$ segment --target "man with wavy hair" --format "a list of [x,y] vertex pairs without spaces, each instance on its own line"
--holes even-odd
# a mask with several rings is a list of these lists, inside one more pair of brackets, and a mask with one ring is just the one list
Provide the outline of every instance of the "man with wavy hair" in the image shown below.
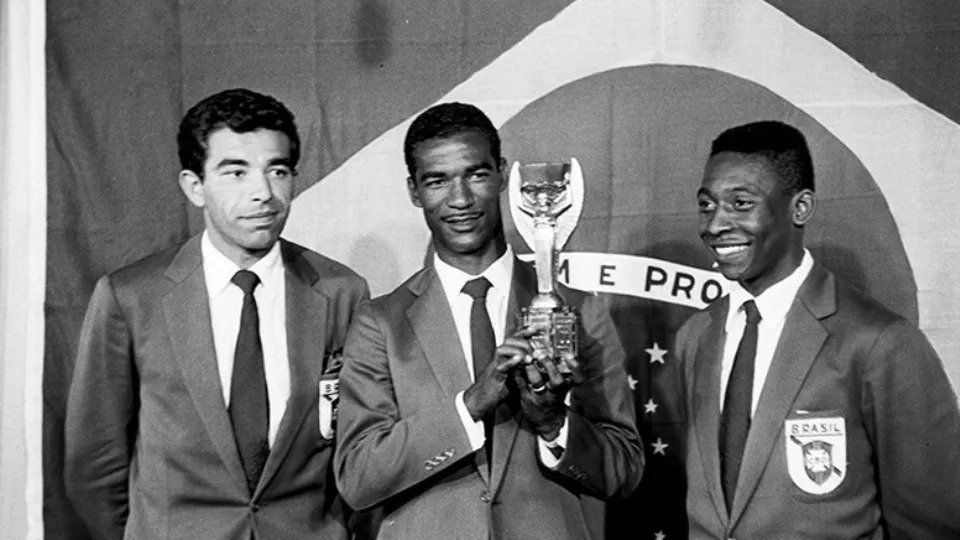
[[106,275],[97,284],[85,316],[67,407],[65,473],[66,491],[95,538],[188,538],[205,539],[347,538],[346,517],[329,472],[333,450],[331,410],[321,407],[320,378],[335,376],[347,327],[358,304],[369,295],[366,282],[345,266],[280,238],[292,200],[300,147],[293,114],[278,100],[243,88],[212,94],[189,110],[181,122],[178,139],[181,164],[180,187],[189,201],[203,212],[205,230],[188,241]]

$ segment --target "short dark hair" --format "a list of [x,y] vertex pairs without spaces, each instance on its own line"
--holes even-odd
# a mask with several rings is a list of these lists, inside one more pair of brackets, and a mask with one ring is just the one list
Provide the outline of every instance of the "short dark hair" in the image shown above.
[[404,141],[404,156],[409,175],[413,177],[415,173],[415,167],[414,152],[416,145],[425,141],[438,138],[443,138],[465,132],[474,131],[485,136],[489,144],[491,155],[496,160],[496,166],[500,167],[501,155],[501,143],[497,130],[487,116],[478,108],[469,104],[453,102],[435,105],[422,113],[411,123]]
[[812,159],[805,137],[797,128],[778,121],[759,121],[731,128],[720,134],[711,145],[710,158],[722,152],[733,152],[766,158],[769,163],[784,183],[784,189],[789,193],[795,193],[805,189],[814,190],[814,171]]
[[246,133],[262,129],[278,131],[286,135],[289,140],[291,166],[296,167],[300,157],[300,141],[293,114],[278,100],[273,97],[242,88],[221,91],[204,99],[189,109],[181,121],[177,136],[179,158],[183,169],[192,171],[203,178],[203,166],[206,159],[208,138],[211,133],[224,127],[238,133]]

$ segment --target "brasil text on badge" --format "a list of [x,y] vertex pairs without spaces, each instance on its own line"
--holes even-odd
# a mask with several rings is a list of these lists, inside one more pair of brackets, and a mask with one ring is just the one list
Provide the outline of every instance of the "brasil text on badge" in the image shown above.
[[806,493],[820,495],[829,493],[839,486],[845,477],[847,465],[845,421],[843,417],[811,417],[787,419],[785,423],[786,457],[787,465],[790,476],[795,485]]

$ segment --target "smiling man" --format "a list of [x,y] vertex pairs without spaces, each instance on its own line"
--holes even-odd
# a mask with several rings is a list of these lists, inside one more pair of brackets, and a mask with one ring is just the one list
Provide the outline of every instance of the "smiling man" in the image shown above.
[[333,450],[331,410],[320,407],[320,377],[335,377],[347,328],[358,304],[368,297],[366,282],[345,266],[279,238],[289,213],[300,150],[294,117],[280,101],[242,88],[211,95],[189,110],[180,124],[178,143],[182,168],[178,181],[189,202],[202,210],[205,230],[193,239],[104,276],[96,285],[82,329],[66,415],[65,483],[69,496],[95,538],[183,538],[214,539],[347,538],[346,516],[329,475]]
[[499,202],[506,185],[499,136],[488,118],[472,105],[449,103],[430,108],[412,122],[404,143],[410,199],[423,211],[435,253],[430,263],[394,291],[361,307],[348,335],[344,355],[335,475],[345,501],[357,509],[380,508],[385,513],[378,537],[404,539],[599,539],[604,537],[604,500],[628,494],[638,484],[644,464],[623,362],[625,357],[612,322],[601,299],[561,287],[561,293],[582,315],[580,358],[573,361],[575,377],[565,380],[549,362],[541,373],[529,361],[531,332],[514,324],[520,307],[526,307],[536,292],[535,270],[515,257],[504,238]]
[[688,489],[687,504],[691,539],[762,538],[960,538],[960,415],[955,394],[934,350],[917,327],[843,282],[816,261],[804,247],[804,230],[815,210],[813,163],[804,137],[795,127],[767,120],[727,130],[714,141],[698,194],[700,236],[715,258],[719,272],[733,282],[730,294],[691,318],[677,334],[677,351],[684,368],[689,430],[687,457]]

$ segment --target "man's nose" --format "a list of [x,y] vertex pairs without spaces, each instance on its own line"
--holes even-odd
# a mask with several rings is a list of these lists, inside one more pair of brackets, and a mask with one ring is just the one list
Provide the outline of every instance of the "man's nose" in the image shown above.
[[455,207],[466,207],[472,205],[475,198],[468,180],[467,178],[460,177],[453,180],[451,187],[451,191],[448,200],[448,205]]
[[718,207],[714,212],[704,215],[704,222],[702,226],[702,232],[715,236],[731,229],[732,217],[728,211]]
[[251,196],[254,200],[261,201],[270,201],[273,197],[273,193],[272,186],[266,173],[262,171],[251,171],[248,175],[248,180],[250,184]]

